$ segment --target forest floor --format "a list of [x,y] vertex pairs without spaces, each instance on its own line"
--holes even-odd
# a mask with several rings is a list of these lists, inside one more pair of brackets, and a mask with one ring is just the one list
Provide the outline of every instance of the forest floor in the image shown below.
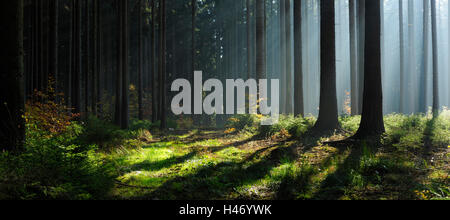
[[431,114],[408,115],[396,114],[386,115],[384,119],[386,132],[378,141],[344,141],[357,131],[361,116],[340,116],[341,129],[332,134],[320,135],[311,132],[316,121],[314,117],[281,116],[279,122],[271,126],[260,126],[261,115],[238,115],[227,119],[225,129],[181,129],[185,127],[192,127],[192,120],[171,119],[167,125],[172,129],[162,132],[157,129],[160,125],[147,121],[131,120],[129,130],[123,130],[103,119],[89,117],[82,121],[70,121],[68,117],[47,115],[55,111],[40,110],[43,105],[38,105],[26,114],[27,136],[25,148],[18,154],[0,151],[0,199],[122,199],[131,200],[140,199],[163,200],[232,200],[236,199],[253,200],[291,199],[318,200],[435,200],[450,199],[450,110],[444,109],[439,117],[433,118]]
[[347,133],[340,133],[325,137],[317,137],[305,135],[299,138],[294,138],[281,132],[267,138],[261,138],[253,132],[241,132],[230,134],[223,130],[193,130],[189,131],[174,131],[162,134],[155,133],[152,140],[146,142],[141,149],[127,149],[101,155],[115,167],[116,182],[108,197],[114,199],[155,199],[159,200],[200,199],[248,199],[252,200],[287,199],[363,199],[389,200],[394,199],[449,199],[450,146],[410,148],[409,150],[399,150],[399,146],[385,145],[372,146],[363,142],[332,146],[324,143],[341,140],[349,137]]

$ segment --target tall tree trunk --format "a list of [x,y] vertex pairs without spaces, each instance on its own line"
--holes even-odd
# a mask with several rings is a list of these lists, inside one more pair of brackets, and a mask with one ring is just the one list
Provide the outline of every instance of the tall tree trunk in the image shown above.
[[320,0],[320,65],[321,69],[320,86],[320,103],[319,116],[315,126],[315,130],[321,132],[329,132],[339,128],[338,113],[336,87],[336,56],[335,33],[335,7],[334,0]]
[[41,91],[45,91],[46,87],[45,86],[45,81],[46,81],[45,77],[46,73],[45,74],[44,55],[44,26],[44,15],[43,11],[44,9],[44,5],[43,7],[44,0],[37,0],[37,5],[38,3],[37,10],[37,15],[38,35],[38,61],[39,65],[38,80],[38,90]]
[[157,61],[156,52],[156,43],[155,34],[156,12],[155,1],[157,0],[151,0],[151,11],[152,15],[151,34],[151,64],[152,86],[152,122],[155,123],[158,119],[157,115],[158,117],[157,92],[157,64],[156,59]]
[[399,101],[400,107],[400,113],[406,113],[405,104],[405,78],[405,74],[404,53],[404,38],[403,11],[403,0],[399,0],[399,23],[400,51],[400,103]]
[[436,0],[431,0],[431,7],[432,29],[432,39],[433,61],[433,105],[432,109],[434,118],[435,117],[437,117],[439,113],[439,88],[438,86],[439,82],[438,73],[439,75],[438,66],[438,53],[437,36],[436,5]]
[[430,29],[429,24],[430,24],[429,20],[430,16],[429,12],[430,12],[429,4],[430,4],[429,0],[423,0],[423,61],[421,74],[420,93],[420,99],[419,104],[420,108],[420,112],[424,113],[427,111],[428,85],[428,80],[429,60],[429,34]]
[[292,40],[291,33],[291,0],[286,0],[285,7],[285,15],[286,23],[285,21],[286,29],[286,113],[288,114],[292,114],[293,112],[293,108],[292,79],[293,76],[292,71],[292,43],[291,38]]
[[358,4],[357,10],[358,14],[357,19],[358,17],[358,29],[357,33],[358,37],[358,52],[357,56],[358,68],[358,104],[357,102],[358,108],[358,114],[361,114],[362,108],[364,80],[364,70],[365,64],[364,59],[365,53],[364,55],[365,47],[364,49],[365,41],[365,2],[367,1],[357,1],[357,6]]
[[351,115],[355,115],[359,114],[358,95],[358,83],[357,79],[358,79],[357,59],[357,55],[356,34],[357,36],[356,27],[356,0],[349,0],[349,20],[350,42],[350,64],[351,86]]
[[265,41],[265,1],[258,0],[257,2],[256,0],[256,69],[257,79],[264,79],[266,76],[266,71],[265,58],[266,54]]
[[[98,41],[96,51],[97,49],[97,63],[96,70],[97,68],[96,75],[96,98],[95,100],[97,104],[97,115],[100,116],[102,115],[102,108],[101,99],[102,89],[107,89],[107,86],[104,86],[104,88],[102,88],[101,84],[102,80],[102,71],[106,71],[107,70],[104,66],[104,60],[107,60],[107,53],[104,52],[108,49],[105,45],[106,42],[103,41],[102,15],[102,13],[100,4],[100,0],[97,0],[97,12],[96,16],[97,28],[97,35]],[[106,85],[106,78],[107,80],[106,76],[104,79]]]
[[294,112],[295,116],[304,116],[304,103],[303,80],[303,67],[302,63],[303,59],[302,54],[302,0],[294,0],[294,57],[295,61],[294,62],[295,67],[294,74]]
[[143,3],[142,5],[142,0],[138,0],[138,8],[139,6],[138,13],[138,26],[139,30],[138,31],[138,39],[139,37],[138,44],[138,116],[139,120],[143,120],[143,49],[142,22],[143,16],[142,11]]
[[167,128],[167,122],[166,99],[166,85],[165,87],[166,79],[166,4],[165,0],[160,0],[160,31],[159,35],[160,45],[159,74],[160,78],[160,91],[161,103],[160,107],[161,117],[161,123],[160,127],[162,131],[163,130]]
[[122,119],[121,128],[124,129],[128,129],[129,125],[129,84],[128,61],[129,50],[128,41],[128,4],[128,0],[122,0],[122,11],[123,9],[122,24],[123,27],[122,32],[122,41],[123,39],[122,45],[123,47],[121,57],[122,55],[122,63],[123,61],[122,70],[122,108],[121,112],[122,114],[121,121]]
[[286,67],[286,58],[287,60],[286,53],[286,24],[285,26],[286,20],[286,10],[284,10],[286,7],[286,0],[280,0],[280,69],[281,81],[280,102],[280,113],[286,114],[287,113],[286,104],[286,90],[287,82],[286,76],[287,72]]
[[117,5],[117,11],[118,15],[117,17],[118,27],[119,27],[117,31],[117,63],[116,74],[115,107],[115,123],[116,125],[121,127],[122,125],[122,103],[123,99],[122,98],[122,85],[123,87],[122,79],[122,75],[123,67],[122,69],[123,62],[122,58],[123,50],[123,37],[122,33],[124,30],[122,20],[123,15],[122,4],[122,0],[118,0],[116,1]]
[[408,44],[409,42],[408,49],[408,59],[409,57],[408,66],[408,86],[407,90],[412,92],[408,92],[408,112],[413,113],[417,112],[416,111],[415,98],[416,82],[415,77],[416,79],[416,65],[415,54],[415,50],[414,23],[414,1],[417,1],[415,0],[408,0]]
[[89,91],[90,79],[89,79],[91,75],[90,72],[90,58],[90,27],[90,0],[85,0],[85,31],[84,35],[85,37],[84,41],[85,45],[84,66],[84,74],[85,84],[84,91],[85,95],[84,104],[84,111],[86,118],[89,111]]
[[23,0],[16,0],[12,1],[2,1],[0,9],[1,10],[0,29],[2,33],[4,45],[0,51],[0,57],[3,63],[0,74],[0,113],[3,117],[0,117],[0,149],[7,150],[22,150],[25,138],[25,124],[23,116],[25,110],[24,105],[25,100],[24,93],[24,65],[23,60],[24,56],[23,45],[23,19],[24,15],[23,10],[24,5]]
[[[193,86],[194,80],[194,73],[196,65],[196,41],[195,37],[196,21],[196,10],[197,0],[191,0],[191,51],[191,80]],[[199,125],[201,120],[196,114],[192,114],[192,118],[194,122],[194,124],[198,126]],[[192,113],[194,113],[196,108],[192,104],[191,109]],[[191,92],[191,96],[194,97],[194,89],[192,89]]]
[[[70,14],[69,30],[68,53],[68,63],[67,74],[64,80],[65,88],[64,93],[65,91],[66,106],[72,107],[72,86],[73,64],[73,55],[74,47],[73,49],[74,43],[73,45],[74,37],[75,15],[75,1],[71,1],[70,8],[71,13]],[[36,83],[38,81],[37,77],[36,79]],[[38,87],[37,83],[35,87]],[[38,69],[38,73],[39,75],[39,71]]]
[[[448,55],[448,64],[450,65],[450,15],[449,17],[450,11],[450,1],[448,4],[448,22],[449,26],[448,31]],[[448,97],[448,105],[447,105],[450,109],[450,66],[448,68],[448,82],[447,86],[448,92],[447,91]]]
[[247,36],[247,79],[250,79],[251,77],[251,55],[251,29],[252,27],[250,21],[251,21],[250,16],[251,16],[250,5],[251,5],[250,2],[252,0],[246,0],[246,18]]
[[73,0],[75,5],[73,16],[74,16],[73,47],[73,55],[72,59],[73,63],[72,68],[73,68],[72,75],[72,97],[71,101],[73,113],[81,113],[81,77],[82,71],[81,66],[82,68],[81,61],[82,57],[81,32],[81,0]]
[[92,33],[93,37],[93,46],[92,44],[93,49],[93,53],[92,55],[93,59],[92,86],[91,99],[92,113],[97,116],[98,115],[97,108],[98,101],[97,92],[98,89],[97,84],[98,80],[99,82],[98,75],[98,70],[99,72],[98,65],[99,60],[98,57],[98,50],[99,44],[98,29],[99,3],[100,0],[94,0],[93,5],[94,3],[93,16],[93,29]]
[[58,90],[58,49],[59,43],[58,34],[58,30],[59,22],[58,24],[59,15],[58,11],[59,7],[59,1],[57,0],[51,0],[50,19],[51,24],[50,25],[50,37],[51,47],[49,52],[50,62],[50,75],[52,76],[54,83],[54,91],[57,92]]
[[362,116],[361,123],[356,135],[353,137],[358,138],[362,138],[381,135],[385,131],[383,119],[383,104],[381,62],[381,22],[380,7],[381,1],[377,0],[366,0],[366,18],[365,51],[364,90]]

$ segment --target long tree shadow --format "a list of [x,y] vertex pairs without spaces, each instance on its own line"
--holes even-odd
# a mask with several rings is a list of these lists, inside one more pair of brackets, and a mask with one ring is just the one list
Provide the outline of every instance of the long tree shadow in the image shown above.
[[350,147],[351,148],[350,153],[347,157],[342,163],[338,165],[337,170],[333,173],[327,176],[325,180],[321,184],[319,189],[314,195],[311,199],[318,200],[337,200],[342,197],[345,193],[345,188],[350,185],[351,177],[350,173],[351,169],[356,169],[359,165],[360,160],[362,156],[363,151],[361,146],[364,143],[360,142],[358,143],[352,143],[353,146],[351,146],[341,143],[336,144],[335,147],[337,147],[339,151],[338,153],[342,153]]
[[163,160],[155,161],[144,161],[140,163],[136,164],[131,167],[131,171],[137,171],[142,170],[151,171],[155,171],[170,167],[174,165],[183,163],[188,160],[194,157],[197,153],[197,151],[190,151],[192,152],[186,154],[182,156],[175,157],[171,157]]
[[146,161],[136,164],[131,167],[131,171],[145,170],[148,171],[155,171],[170,167],[174,165],[183,163],[187,161],[197,155],[202,151],[208,151],[214,153],[231,147],[235,147],[239,146],[244,145],[254,140],[253,138],[249,138],[244,140],[230,143],[226,145],[220,146],[197,146],[191,147],[192,151],[182,156],[172,157],[163,160],[157,161]]
[[147,199],[151,198],[166,199],[222,199],[226,198],[231,194],[236,193],[236,187],[241,186],[246,183],[256,181],[265,177],[275,166],[279,165],[280,157],[284,153],[289,154],[289,148],[283,147],[278,148],[274,145],[257,152],[261,158],[259,160],[253,161],[257,156],[255,155],[240,162],[222,162],[215,165],[210,165],[199,168],[194,173],[184,176],[176,177],[165,182],[161,186],[150,192],[135,199]]
[[432,119],[426,122],[426,126],[424,130],[424,138],[423,143],[424,141],[423,155],[426,157],[431,157],[433,149],[432,142],[431,138],[436,128],[436,119],[434,116]]
[[314,167],[309,164],[302,164],[299,171],[293,175],[289,175],[285,178],[283,178],[276,192],[275,197],[276,199],[283,200],[306,199],[309,198],[309,195],[314,186],[311,181],[312,177],[319,174],[320,170],[326,168],[330,166],[336,154],[329,154],[327,157],[323,158],[321,162]]

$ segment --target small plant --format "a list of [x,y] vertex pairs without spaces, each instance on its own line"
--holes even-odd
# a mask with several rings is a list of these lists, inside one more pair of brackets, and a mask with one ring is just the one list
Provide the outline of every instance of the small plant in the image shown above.
[[110,123],[100,119],[94,116],[89,116],[87,121],[86,121],[83,133],[81,136],[81,140],[82,140],[86,143],[94,144],[98,146],[102,149],[104,149],[120,145],[121,140],[126,137],[126,132],[121,130],[116,126]]

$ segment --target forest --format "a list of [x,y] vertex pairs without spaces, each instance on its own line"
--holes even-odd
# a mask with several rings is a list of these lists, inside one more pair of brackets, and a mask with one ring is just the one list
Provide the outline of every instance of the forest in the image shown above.
[[0,73],[0,200],[450,200],[450,0],[95,0],[2,0],[0,26],[3,37]]

